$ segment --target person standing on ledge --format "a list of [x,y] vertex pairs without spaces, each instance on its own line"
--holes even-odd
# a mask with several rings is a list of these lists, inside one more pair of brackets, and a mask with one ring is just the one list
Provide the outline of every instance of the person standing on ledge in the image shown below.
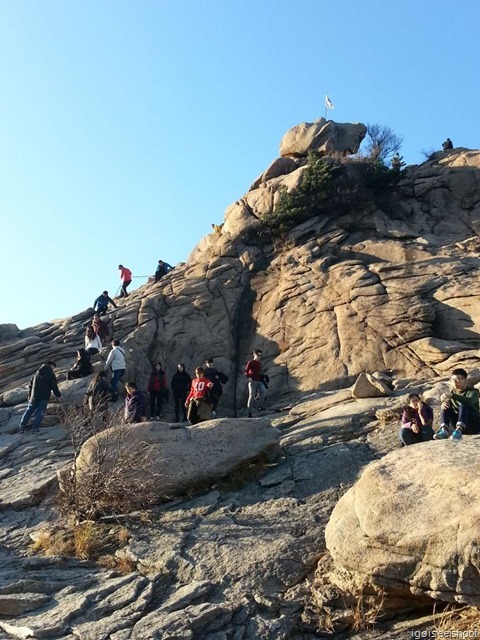
[[248,392],[249,392],[247,405],[248,411],[248,417],[252,418],[252,409],[256,406],[259,411],[263,411],[263,406],[262,406],[266,396],[266,389],[262,381],[262,366],[260,361],[262,356],[262,349],[255,349],[253,352],[253,359],[248,361],[245,368],[245,374],[248,379]]
[[117,267],[120,271],[120,275],[122,283],[122,286],[119,298],[128,297],[127,288],[131,283],[132,279],[132,272],[121,264]]
[[35,413],[35,417],[32,429],[32,433],[38,433],[42,421],[45,414],[52,390],[57,398],[61,398],[61,394],[58,388],[57,380],[53,370],[56,366],[55,362],[51,361],[41,365],[30,381],[27,408],[21,419],[18,432],[23,433],[31,416]]
[[444,151],[452,150],[453,148],[453,144],[450,138],[447,138],[445,142],[443,142],[442,147]]
[[114,402],[118,400],[118,394],[117,389],[118,383],[126,371],[126,366],[125,351],[119,346],[121,342],[115,338],[112,342],[112,348],[105,364],[105,368],[107,371],[110,367],[112,371],[112,378],[110,384],[114,393],[112,400]]

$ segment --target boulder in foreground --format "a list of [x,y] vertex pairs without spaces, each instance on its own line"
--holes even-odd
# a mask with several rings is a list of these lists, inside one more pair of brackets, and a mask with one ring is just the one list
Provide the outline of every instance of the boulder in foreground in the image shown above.
[[346,592],[370,585],[384,587],[388,593],[406,597],[425,596],[444,601],[480,606],[480,535],[478,526],[480,521],[480,436],[465,436],[461,442],[443,441],[423,443],[395,451],[367,467],[356,484],[341,498],[334,510],[326,529],[326,543],[336,566],[331,579]]
[[[117,478],[118,486],[131,487],[133,496],[136,491],[142,499],[141,488],[146,481],[151,492],[152,486],[150,479],[154,477],[153,498],[158,500],[184,491],[189,488],[225,475],[241,464],[265,454],[270,460],[279,454],[279,432],[271,426],[269,419],[216,419],[196,425],[172,430],[170,424],[150,422],[108,429],[87,440],[82,447],[76,462],[77,485],[81,488],[82,482],[89,482],[100,460],[100,474]],[[118,467],[118,460],[124,461],[125,477],[121,477],[121,471]],[[116,464],[117,468],[112,474],[112,467]]]

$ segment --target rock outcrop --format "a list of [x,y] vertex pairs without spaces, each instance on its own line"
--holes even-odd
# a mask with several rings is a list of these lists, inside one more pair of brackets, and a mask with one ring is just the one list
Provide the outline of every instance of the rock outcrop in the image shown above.
[[321,154],[326,155],[336,152],[348,154],[353,154],[357,152],[367,132],[367,127],[360,123],[355,124],[347,123],[340,124],[333,121],[321,118],[313,123],[303,123],[295,126],[286,133],[282,139],[280,146],[280,156],[285,157],[305,157],[309,150],[314,150]]
[[194,426],[171,430],[172,425],[159,422],[147,422],[125,427],[121,431],[121,438],[114,437],[121,428],[114,426],[93,436],[83,444],[75,464],[76,485],[81,492],[84,478],[90,479],[93,468],[95,475],[109,475],[120,456],[123,460],[127,452],[145,451],[145,464],[132,469],[131,464],[124,469],[125,477],[117,477],[123,486],[130,486],[132,493],[137,493],[142,499],[141,488],[147,478],[152,475],[156,478],[153,494],[161,500],[222,477],[240,465],[263,456],[272,461],[279,456],[278,431],[273,428],[268,419],[246,419],[211,420]]
[[333,580],[346,591],[353,591],[374,585],[397,597],[426,596],[440,600],[480,606],[480,549],[478,535],[480,492],[480,436],[467,437],[459,444],[449,441],[431,442],[398,450],[367,466],[357,483],[343,496],[335,508],[326,529],[326,543],[335,563]]
[[[330,149],[311,130],[305,140],[290,140],[288,156],[275,161],[240,199],[227,208],[223,227],[199,243],[186,261],[156,284],[151,282],[134,292],[109,315],[111,331],[127,350],[127,375],[144,388],[153,363],[161,360],[169,376],[182,360],[190,371],[208,355],[229,378],[218,411],[239,439],[232,416],[246,415],[244,365],[254,347],[261,347],[270,381],[268,405],[278,412],[266,417],[278,431],[283,458],[256,470],[239,485],[216,479],[200,495],[179,497],[148,512],[124,515],[129,538],[114,560],[123,559],[133,571],[127,575],[72,559],[30,557],[29,545],[53,519],[57,475],[72,465],[72,447],[61,410],[51,404],[38,438],[16,433],[31,373],[48,358],[57,361],[64,404],[80,404],[89,379],[69,382],[62,379],[83,339],[93,309],[20,331],[15,325],[0,326],[0,496],[1,526],[0,627],[10,637],[95,638],[113,640],[178,637],[207,640],[226,638],[311,640],[320,626],[320,597],[312,599],[312,578],[331,560],[324,543],[324,530],[335,504],[368,464],[376,460],[353,491],[354,497],[369,473],[383,513],[396,514],[397,526],[385,516],[385,528],[373,533],[365,496],[360,517],[346,508],[343,516],[359,539],[356,552],[343,548],[331,520],[328,542],[338,563],[337,580],[356,564],[352,580],[395,587],[402,598],[477,602],[478,563],[476,546],[467,543],[469,522],[475,519],[475,493],[437,493],[430,479],[432,505],[416,482],[438,472],[450,442],[421,445],[397,452],[398,413],[408,391],[424,391],[436,410],[446,377],[456,365],[479,372],[480,287],[476,275],[480,262],[480,151],[461,149],[435,155],[430,162],[409,168],[393,191],[367,205],[310,218],[289,231],[282,246],[272,244],[263,224],[283,192],[297,189],[307,168],[305,156],[309,148]],[[391,370],[394,384],[377,377],[368,382],[389,396],[353,399],[351,386],[360,374]],[[478,465],[475,440],[464,440],[445,469],[458,461],[457,473],[476,491],[469,460],[460,458],[462,450]],[[402,525],[418,517],[412,509],[414,498],[432,511],[431,529],[415,524],[416,542]],[[458,541],[449,535],[443,543],[433,515],[462,532]],[[388,503],[385,487],[395,475],[403,501]],[[376,545],[372,558],[360,557],[366,529]],[[381,559],[397,547],[401,549],[398,568]],[[450,515],[454,502],[465,505],[465,518]],[[416,478],[413,460],[421,456],[422,472]],[[105,352],[94,361],[96,371],[103,367]],[[237,457],[250,443],[236,442]],[[353,144],[336,135],[346,152]],[[162,417],[167,423],[174,411],[168,406]],[[408,480],[401,485],[401,460]],[[231,468],[233,458],[213,475]],[[391,475],[379,475],[382,463]],[[312,624],[304,626],[311,608]]]

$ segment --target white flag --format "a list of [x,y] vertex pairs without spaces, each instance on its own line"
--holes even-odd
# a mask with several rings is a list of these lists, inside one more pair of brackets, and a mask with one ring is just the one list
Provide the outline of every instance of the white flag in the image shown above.
[[334,109],[334,106],[332,102],[328,96],[328,94],[326,94],[325,99],[325,107],[330,109]]

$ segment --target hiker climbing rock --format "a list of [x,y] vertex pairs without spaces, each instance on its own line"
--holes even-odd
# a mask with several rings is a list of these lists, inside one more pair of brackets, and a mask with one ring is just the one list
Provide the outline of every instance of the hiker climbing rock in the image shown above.
[[159,259],[155,274],[155,283],[156,283],[164,276],[174,268],[169,264]]
[[115,303],[109,296],[108,291],[104,291],[95,301],[93,307],[97,313],[99,317],[106,314],[108,310],[108,305],[111,304],[114,308],[118,308]]
[[121,264],[117,267],[120,271],[120,276],[122,283],[120,294],[119,298],[128,297],[127,288],[131,283],[132,279],[132,272]]
[[90,361],[90,356],[84,348],[80,348],[82,349],[77,350],[77,355],[75,363],[71,369],[67,373],[67,380],[71,380],[76,379],[87,377],[93,373],[93,369],[92,365]]
[[91,325],[89,325],[86,330],[85,341],[85,349],[87,353],[90,357],[97,354],[101,351],[102,347],[102,342],[100,338]]
[[98,313],[94,314],[91,326],[95,333],[100,339],[102,344],[103,345],[109,337],[110,333],[108,326],[106,322],[101,320]]
[[111,386],[114,392],[114,396],[111,400],[116,401],[118,397],[117,389],[118,383],[124,374],[126,369],[125,351],[120,346],[120,341],[115,339],[112,342],[112,349],[109,354],[105,365],[105,369],[111,368],[112,372]]
[[61,398],[61,394],[58,388],[57,380],[53,369],[57,366],[54,361],[50,361],[45,364],[41,365],[32,378],[29,385],[28,402],[27,408],[21,419],[18,432],[23,433],[31,416],[35,414],[32,430],[33,433],[38,433],[42,421],[45,414],[52,390],[56,398]]

